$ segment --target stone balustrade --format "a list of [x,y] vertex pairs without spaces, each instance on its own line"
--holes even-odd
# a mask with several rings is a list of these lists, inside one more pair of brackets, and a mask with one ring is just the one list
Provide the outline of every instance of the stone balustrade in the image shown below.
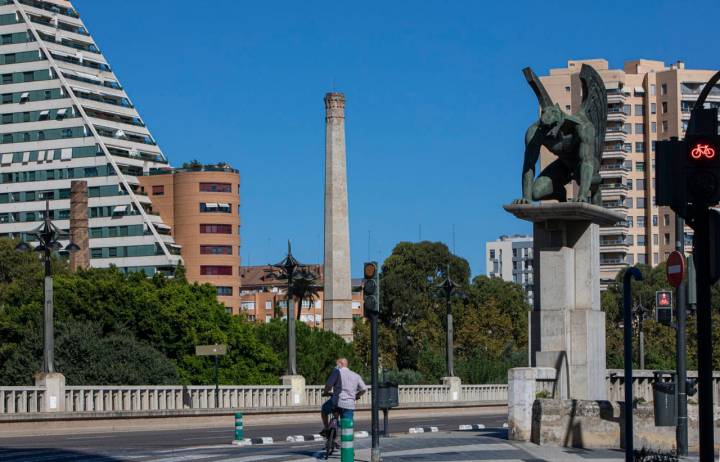
[[[180,386],[170,385],[166,386],[64,386],[64,411],[78,413],[207,410],[219,409],[224,410],[238,409],[257,410],[290,408],[300,406],[319,407],[327,398],[322,396],[323,385],[309,385],[304,387],[302,402],[294,402],[292,395],[292,387],[281,385],[253,386],[219,386],[218,408],[215,404],[215,386]],[[0,414],[24,414],[44,412],[44,387],[0,387]],[[399,390],[400,405],[426,405],[452,403],[449,385],[400,385]],[[507,401],[507,384],[491,385],[462,385],[460,395],[455,403],[502,404]],[[370,405],[371,390],[357,402],[361,407]]]

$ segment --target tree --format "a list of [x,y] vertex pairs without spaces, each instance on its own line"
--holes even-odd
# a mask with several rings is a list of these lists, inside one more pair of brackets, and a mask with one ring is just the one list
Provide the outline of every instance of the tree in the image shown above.
[[312,305],[313,301],[317,298],[320,290],[320,285],[315,275],[308,270],[302,270],[293,279],[293,284],[291,288],[291,293],[294,299],[298,301],[296,314],[297,320],[301,320],[302,306],[302,302],[306,300]]

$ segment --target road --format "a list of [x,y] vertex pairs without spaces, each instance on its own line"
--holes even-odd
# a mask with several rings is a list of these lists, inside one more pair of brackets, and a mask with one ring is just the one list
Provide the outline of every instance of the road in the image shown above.
[[[285,443],[287,436],[318,433],[320,427],[319,418],[312,416],[298,416],[297,422],[287,421],[273,423],[269,421],[246,425],[245,438],[272,437],[276,443],[271,446],[258,446],[239,448],[228,446],[234,437],[233,429],[212,427],[192,429],[132,431],[4,438],[0,436],[0,459],[4,462],[86,461],[98,462],[126,460],[143,461],[208,460],[223,460],[245,462],[256,460],[272,460],[272,456],[292,450],[305,457],[312,456],[321,446],[321,442],[297,443]],[[482,424],[488,427],[501,427],[506,421],[507,413],[489,413],[485,408],[452,410],[398,411],[396,417],[391,413],[389,429],[391,433],[407,433],[410,427],[437,426],[441,431],[457,430],[460,424]],[[355,431],[369,431],[370,424],[367,413],[360,413],[356,422]],[[246,459],[260,455],[260,459]],[[202,450],[202,455],[196,454],[196,450]]]

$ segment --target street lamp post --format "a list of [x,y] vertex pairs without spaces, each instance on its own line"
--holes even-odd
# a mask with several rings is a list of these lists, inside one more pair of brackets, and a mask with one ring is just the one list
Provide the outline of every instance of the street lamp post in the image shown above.
[[291,244],[288,240],[288,252],[286,257],[280,262],[271,266],[280,272],[279,278],[283,278],[287,279],[287,366],[287,376],[297,376],[296,357],[296,341],[295,320],[293,294],[293,279],[296,273],[300,271],[304,271],[307,266],[297,261],[291,252]]
[[446,361],[447,377],[454,377],[454,345],[453,320],[451,304],[451,300],[459,285],[452,280],[450,276],[450,265],[448,264],[446,268],[445,279],[440,283],[438,287],[442,292],[445,297],[446,305]]
[[38,252],[42,252],[44,263],[44,288],[43,345],[43,373],[55,373],[54,354],[54,316],[53,293],[53,284],[51,258],[52,252],[63,250],[72,252],[80,249],[73,241],[63,248],[59,240],[63,238],[69,237],[69,233],[56,227],[50,219],[49,201],[46,200],[45,216],[41,226],[28,234],[35,237],[38,243],[34,248],[22,240],[16,247],[16,251],[27,251],[31,249]]

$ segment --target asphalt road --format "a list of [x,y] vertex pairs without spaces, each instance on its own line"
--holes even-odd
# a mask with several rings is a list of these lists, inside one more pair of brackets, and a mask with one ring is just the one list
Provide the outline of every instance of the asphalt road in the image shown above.
[[[107,433],[3,438],[0,434],[0,460],[10,462],[80,461],[153,460],[195,460],[189,452],[200,448],[220,454],[233,450],[227,446],[234,438],[233,428],[198,428],[194,429],[130,432],[105,432]],[[318,433],[320,426],[319,419],[317,423],[284,423],[275,425],[247,426],[245,432],[245,438],[272,437],[277,444],[270,446],[255,446],[242,449],[243,458],[230,460],[251,460],[244,457],[265,454],[267,460],[272,460],[270,456],[292,448],[307,456],[311,455],[322,447],[321,442],[297,443],[285,443],[287,436]],[[501,426],[506,422],[507,414],[488,414],[434,415],[431,409],[427,413],[393,418],[391,413],[389,429],[391,433],[407,433],[410,427],[435,426],[441,430],[457,430],[460,424],[485,424],[488,428]],[[370,431],[370,421],[361,417],[355,424],[355,431]],[[236,448],[234,454],[239,455]]]

